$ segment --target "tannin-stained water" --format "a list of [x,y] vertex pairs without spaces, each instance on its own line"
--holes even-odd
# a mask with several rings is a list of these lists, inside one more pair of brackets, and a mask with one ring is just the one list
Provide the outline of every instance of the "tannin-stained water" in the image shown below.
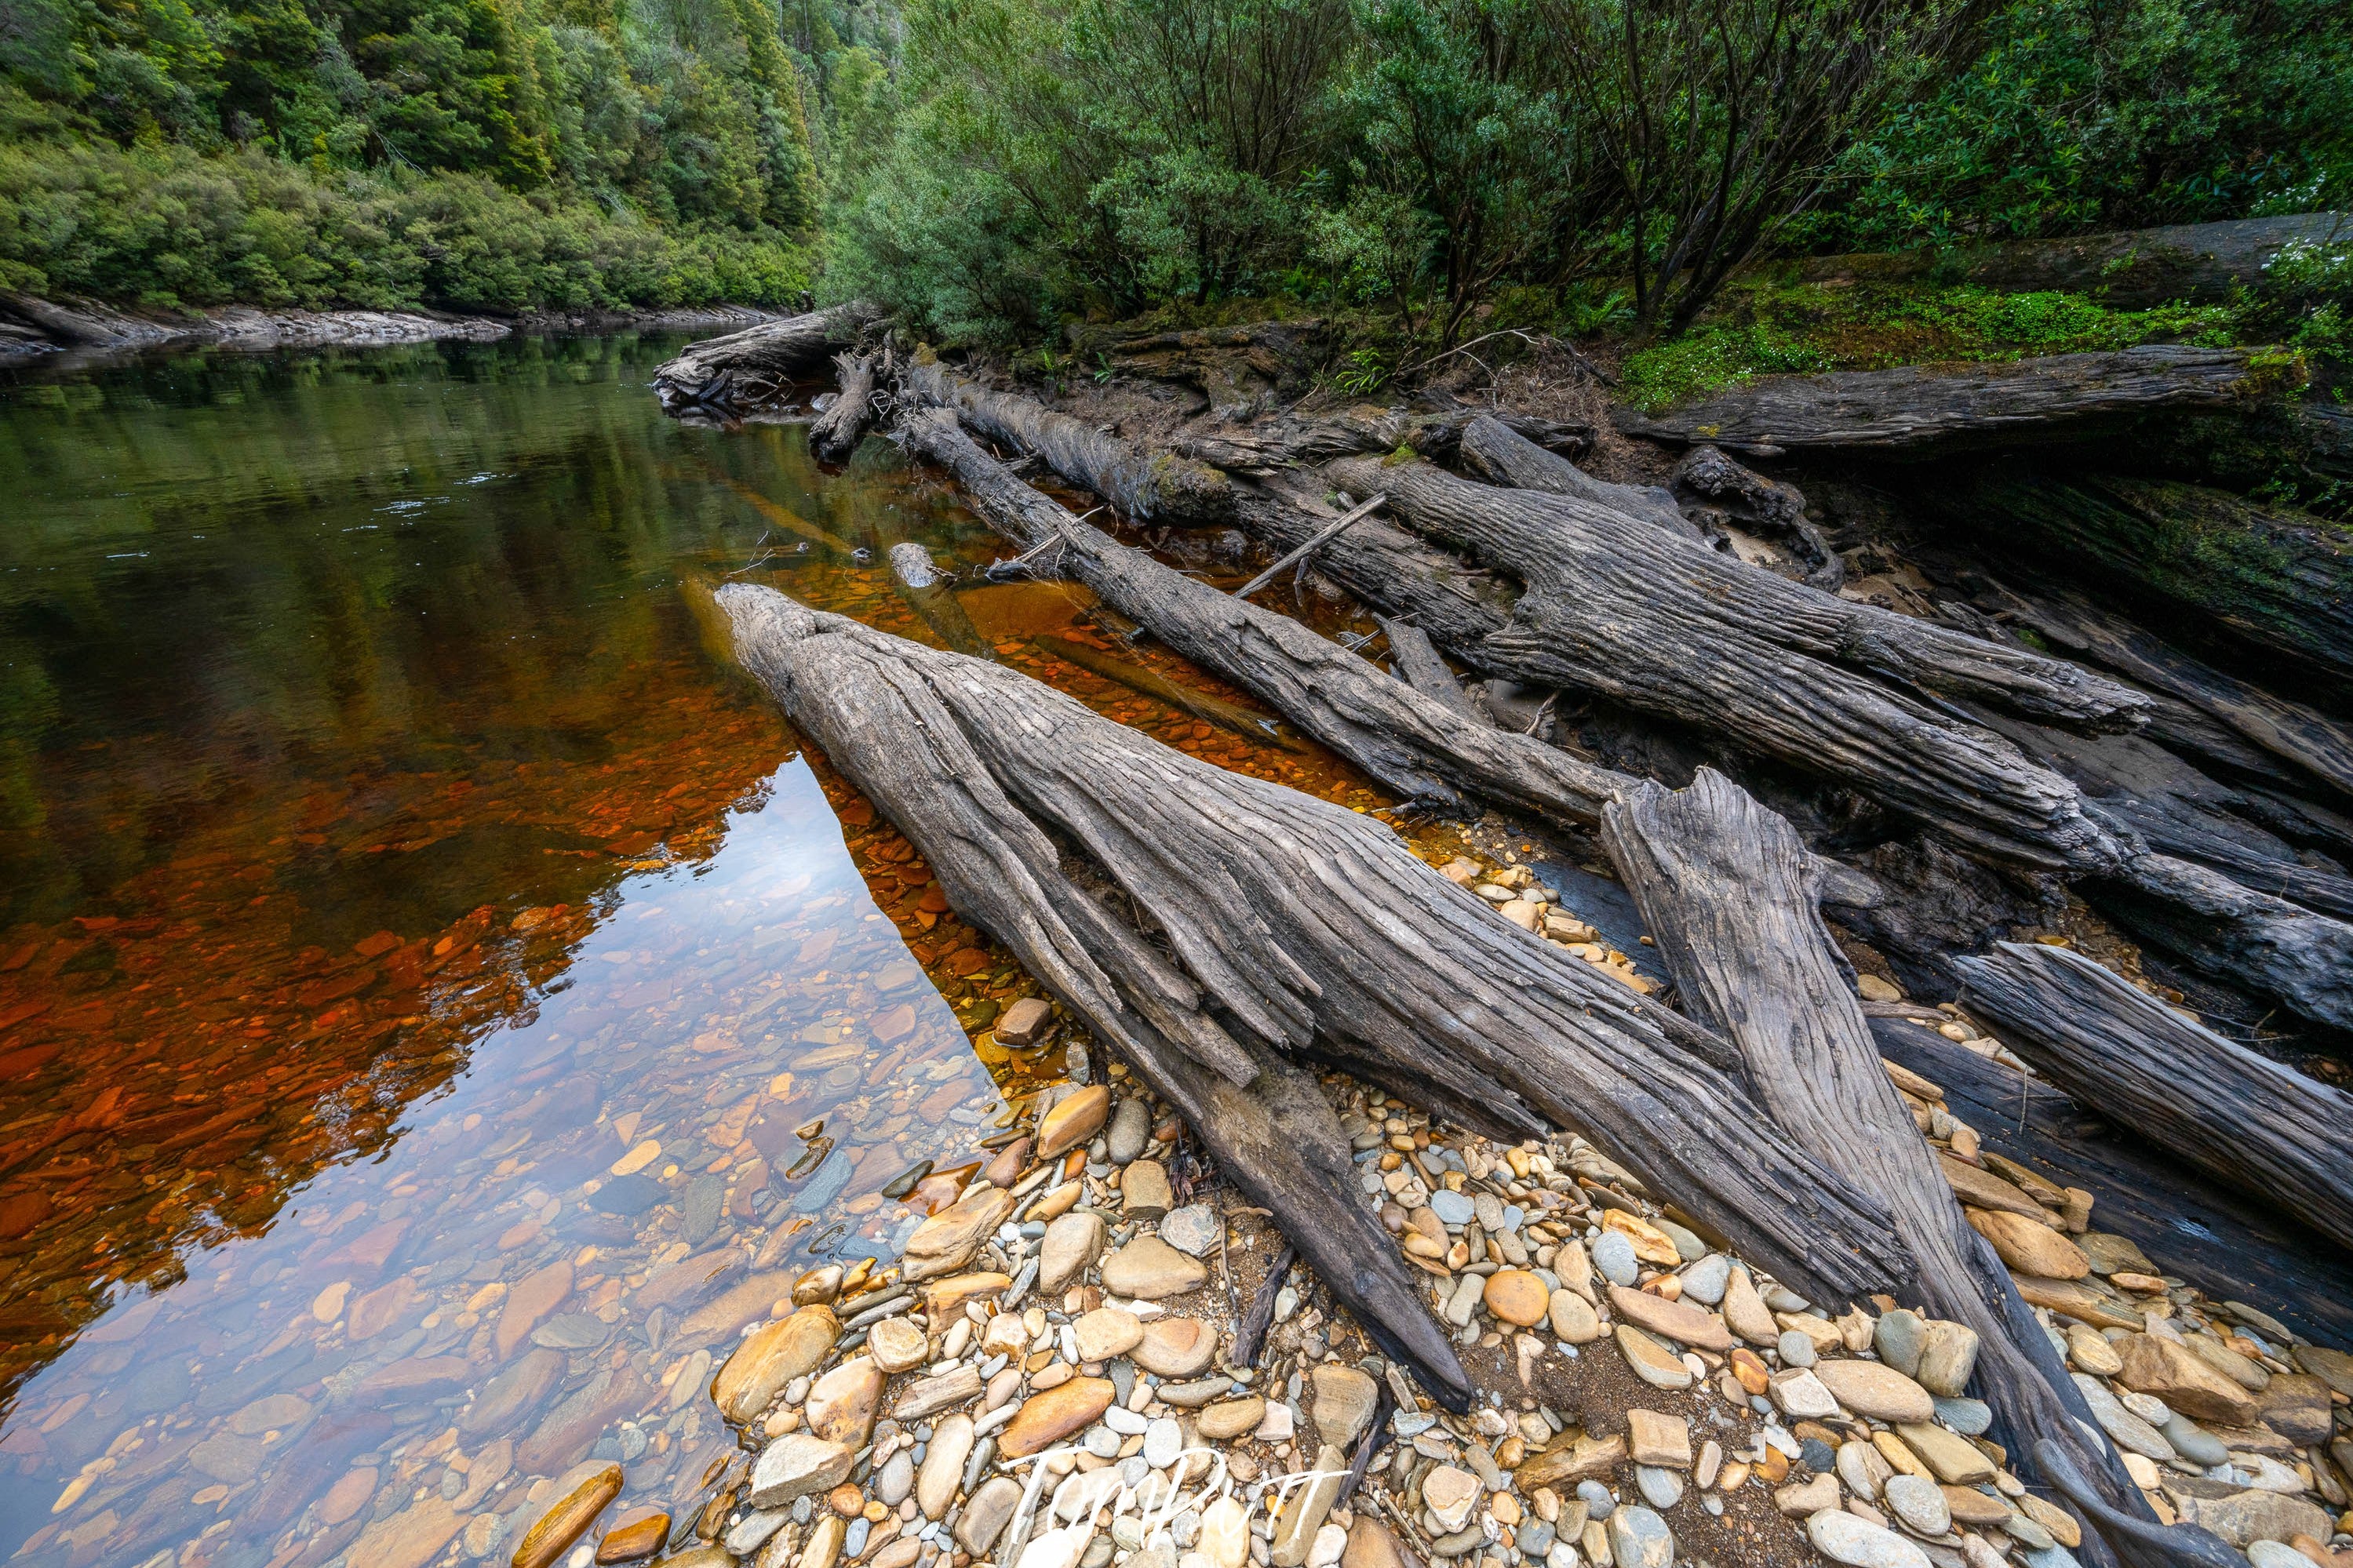
[[[881,559],[902,538],[961,567],[1009,553],[944,491],[869,448],[846,474],[819,471],[797,427],[695,430],[663,420],[642,384],[678,341],[625,338],[263,357],[190,356],[0,388],[0,1555],[36,1564],[358,1565],[503,1560],[561,1476],[592,1457],[625,1463],[623,1499],[691,1513],[733,1439],[705,1394],[710,1369],[814,1259],[890,1256],[925,1211],[880,1190],[921,1160],[949,1169],[978,1155],[1026,1089],[1059,1068],[997,1048],[987,1026],[1033,982],[945,910],[925,866],[708,647],[697,585],[755,580],[902,634],[937,642]],[[1379,802],[1320,752],[1271,750],[1060,661],[1039,637],[1102,643],[1076,588],[1021,582],[963,591],[956,601],[997,654],[1191,752],[1371,807]]]

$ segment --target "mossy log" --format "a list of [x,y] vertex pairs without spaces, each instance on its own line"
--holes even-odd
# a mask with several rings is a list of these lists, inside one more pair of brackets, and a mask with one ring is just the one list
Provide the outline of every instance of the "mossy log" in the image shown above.
[[2077,1101],[2344,1247],[2353,1250],[2353,1098],[2217,1035],[2078,953],[2047,945],[2001,943],[1989,955],[1959,959],[1966,1006],[2001,1030],[2005,1044]]
[[1623,407],[1612,416],[1624,434],[1683,444],[1708,443],[1763,458],[1799,450],[1918,455],[2077,436],[2085,423],[2167,410],[2233,407],[2280,389],[2258,364],[2258,351],[2145,344],[2118,352],[2069,354],[1989,364],[1915,366],[1801,376],[1773,374],[1654,418]]
[[737,416],[771,402],[794,375],[855,343],[865,329],[883,316],[878,306],[852,301],[781,321],[765,322],[740,331],[694,343],[656,370],[652,387],[665,412],[676,415],[699,412],[720,417]]
[[1508,572],[1527,588],[1506,626],[1482,639],[1474,661],[1522,681],[1600,692],[1630,707],[1700,726],[1741,747],[1857,787],[1989,854],[2042,868],[2085,871],[2114,866],[2120,851],[2111,837],[2084,816],[2073,784],[2028,761],[2008,742],[1900,689],[1903,685],[2089,728],[2131,728],[2146,716],[2146,698],[2073,666],[1820,593],[1617,512],[1570,498],[1482,486],[1419,462],[1378,463],[1358,458],[1326,465],[1325,477],[1354,492],[1388,491],[1391,513],[1419,535]]
[[922,851],[954,909],[1000,941],[1096,1035],[1176,1100],[1232,1178],[1274,1213],[1292,1240],[1376,1337],[1459,1402],[1464,1387],[1451,1350],[1409,1289],[1402,1258],[1366,1205],[1328,1109],[1294,1110],[1290,1125],[1314,1134],[1261,1143],[1248,1128],[1286,1129],[1271,1111],[1226,1126],[1210,1097],[1258,1094],[1306,1056],[1330,1060],[1461,1123],[1515,1140],[1549,1126],[1575,1127],[1800,1292],[1841,1302],[1909,1274],[1914,1263],[1877,1201],[1830,1174],[1765,1116],[1732,1071],[1737,1060],[1725,1041],[1512,923],[1419,860],[1385,825],[1311,795],[1188,758],[1016,671],[916,645],[743,584],[716,597],[732,622],[738,656],[798,725]]
[[1896,1292],[1978,1333],[1974,1382],[1996,1413],[1998,1440],[2013,1454],[2032,1453],[2045,1439],[2058,1445],[2113,1509],[2138,1518],[2146,1532],[2119,1532],[2108,1542],[2126,1562],[2224,1564],[2233,1558],[2217,1539],[2193,1531],[2168,1541],[2107,1443],[2092,1435],[2090,1410],[2000,1259],[1971,1227],[1883,1067],[1848,969],[1819,916],[1816,862],[1789,825],[1715,771],[1703,768],[1689,789],[1672,793],[1646,782],[1608,807],[1602,842],[1637,902],[1683,998],[1741,1049],[1747,1079],[1774,1121],[1849,1183],[1884,1200],[1919,1268]]
[[1955,540],[1982,553],[2029,554],[2109,596],[2135,604],[2168,627],[2196,631],[2234,648],[2246,662],[2275,670],[2282,656],[2332,681],[2353,676],[2353,527],[2284,507],[2263,506],[2224,492],[2173,481],[2110,476],[2063,477],[2026,468],[2007,467],[1973,475],[1942,475],[1911,498]]

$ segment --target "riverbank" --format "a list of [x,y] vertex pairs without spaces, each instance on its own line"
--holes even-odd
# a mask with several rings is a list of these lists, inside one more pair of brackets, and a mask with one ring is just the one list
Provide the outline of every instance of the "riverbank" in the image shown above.
[[779,317],[782,313],[737,304],[645,310],[531,312],[509,316],[425,310],[324,310],[235,306],[205,312],[133,311],[84,300],[53,300],[0,292],[0,366],[35,364],[79,367],[117,357],[161,350],[205,346],[256,352],[313,347],[375,347],[438,341],[491,342],[517,333],[640,331],[733,331]]

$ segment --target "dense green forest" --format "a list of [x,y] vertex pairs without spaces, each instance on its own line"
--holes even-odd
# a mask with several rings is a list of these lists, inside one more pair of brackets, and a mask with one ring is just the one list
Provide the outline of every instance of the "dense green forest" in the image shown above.
[[[2353,0],[7,0],[0,14],[0,285],[171,304],[246,300],[492,308],[870,295],[932,337],[996,344],[1046,341],[1068,316],[1219,312],[1276,298],[1352,312],[1392,344],[1450,344],[1494,323],[1673,335],[1699,321],[1736,268],[1761,254],[1933,246],[2342,207],[2353,184]],[[2265,327],[2336,335],[2347,263],[2325,253],[2289,258]],[[2070,342],[2135,331],[2226,330],[2205,317],[2126,327],[2059,310],[2021,330]]]

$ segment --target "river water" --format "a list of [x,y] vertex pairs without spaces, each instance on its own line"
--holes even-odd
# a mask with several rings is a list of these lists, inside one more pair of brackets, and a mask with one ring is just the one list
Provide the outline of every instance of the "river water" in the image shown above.
[[[796,426],[699,430],[663,420],[643,384],[678,342],[649,336],[266,356],[191,354],[0,389],[0,1558],[31,1563],[279,1567],[504,1560],[562,1476],[591,1457],[625,1462],[622,1501],[691,1513],[733,1439],[706,1396],[709,1369],[814,1260],[891,1256],[943,1184],[891,1202],[880,1189],[917,1162],[966,1163],[1058,1067],[998,1048],[987,1025],[1033,982],[941,901],[923,863],[713,650],[697,585],[756,580],[905,635],[939,640],[894,590],[881,551],[912,538],[953,567],[1009,553],[944,492],[871,443],[846,472],[819,470]],[[1074,588],[1012,583],[959,595],[982,639],[1112,714],[1200,754],[1367,806],[1380,802],[1325,758],[1273,751],[1054,660],[1033,638],[1101,642]]]

